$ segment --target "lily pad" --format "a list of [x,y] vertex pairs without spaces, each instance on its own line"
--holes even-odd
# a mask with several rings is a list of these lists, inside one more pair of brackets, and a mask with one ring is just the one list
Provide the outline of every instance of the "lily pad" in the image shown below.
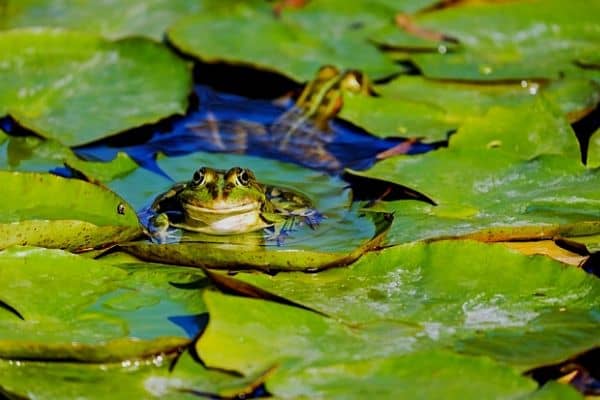
[[48,174],[0,171],[0,180],[4,185],[3,198],[0,207],[0,249],[16,244],[26,244],[73,250],[81,250],[132,239],[140,235],[141,229],[135,212],[127,203],[114,193],[105,188],[76,179],[67,179]]
[[5,55],[0,65],[0,73],[6,79],[0,91],[0,115],[10,115],[23,126],[34,131],[44,137],[54,139],[68,146],[80,145],[113,135],[127,129],[154,122],[175,113],[183,113],[187,105],[187,97],[191,89],[191,76],[188,64],[171,53],[163,46],[147,39],[134,38],[111,42],[90,34],[48,29],[30,29],[0,31],[0,50]]
[[15,362],[9,361],[0,361],[0,391],[8,392],[15,396],[61,399],[66,398],[160,399],[197,399],[197,393],[227,396],[247,394],[260,382],[260,376],[234,377],[224,372],[208,370],[184,354],[178,361],[174,370],[169,372],[170,357],[158,356],[150,360],[140,360],[109,364],[57,363],[26,361]]
[[[454,131],[471,118],[484,115],[493,107],[535,107],[540,102],[536,97],[543,97],[554,104],[573,121],[594,109],[600,100],[600,88],[597,83],[583,79],[574,79],[542,84],[527,81],[508,83],[483,84],[437,81],[415,76],[401,76],[388,84],[375,86],[375,90],[381,97],[371,97],[356,95],[345,95],[341,117],[354,123],[380,137],[419,137],[427,141],[435,141],[446,140],[449,132]],[[547,113],[543,110],[539,110],[543,118]]]
[[[205,13],[184,18],[173,25],[168,32],[169,40],[182,52],[197,57],[205,62],[224,62],[249,65],[284,74],[292,79],[302,82],[311,79],[317,69],[324,64],[330,64],[342,68],[357,68],[374,78],[381,78],[401,71],[401,67],[396,65],[367,40],[365,33],[361,32],[361,26],[367,26],[372,16],[367,13],[351,13],[350,19],[341,12],[345,10],[346,2],[342,8],[331,14],[320,11],[308,14],[303,10],[286,13],[277,18],[269,8],[243,6],[231,7],[225,12]],[[365,23],[360,21],[366,19],[365,14],[369,20]]]
[[203,1],[195,0],[139,0],[83,2],[72,3],[66,2],[50,2],[42,0],[3,0],[4,4],[0,12],[1,19],[0,28],[10,28],[40,26],[46,26],[67,28],[94,33],[99,33],[106,37],[115,38],[134,35],[147,36],[160,41],[167,26],[182,16],[197,12],[201,9]]
[[[211,293],[205,295],[211,317],[207,330],[198,343],[202,358],[211,365],[245,371],[281,361],[287,357],[299,358],[301,366],[311,363],[332,363],[347,359],[346,347],[364,339],[364,347],[351,353],[354,360],[411,353],[424,349],[455,347],[459,351],[484,355],[514,366],[522,370],[560,360],[600,343],[597,337],[600,281],[583,271],[541,256],[525,256],[500,246],[468,241],[445,241],[428,244],[409,244],[369,253],[347,269],[335,269],[315,274],[289,273],[272,276],[257,274],[238,274],[237,278],[295,302],[327,314],[331,319],[297,309],[255,301],[242,305],[242,300],[225,300]],[[244,308],[242,316],[232,310]]]
[[105,162],[87,161],[77,157],[71,149],[53,140],[46,140],[33,136],[13,136],[5,135],[0,130],[0,169],[15,171],[42,172],[53,171],[66,165],[100,182],[107,182],[126,175],[135,170],[138,166],[129,156],[119,151],[113,160]]
[[567,8],[561,0],[538,0],[523,2],[473,2],[418,15],[412,22],[421,29],[442,33],[459,41],[462,46],[455,51],[428,53],[415,53],[410,56],[426,77],[435,78],[471,80],[504,80],[546,78],[555,79],[564,73],[574,76],[581,75],[583,70],[575,65],[575,61],[597,53],[600,36],[596,17],[600,12],[598,2],[573,1]]
[[[305,226],[291,232],[280,246],[274,241],[266,242],[261,231],[252,238],[248,235],[237,238],[226,237],[223,244],[218,237],[203,237],[183,231],[180,243],[160,244],[143,241],[123,244],[122,248],[138,257],[155,261],[205,267],[235,269],[251,268],[270,271],[287,270],[319,270],[351,263],[366,251],[378,246],[391,222],[391,216],[381,213],[362,212],[356,205],[351,208],[350,199],[351,194],[343,180],[290,164],[248,156],[206,153],[195,153],[188,156],[165,158],[158,161],[160,168],[178,181],[189,181],[194,171],[203,166],[225,170],[235,166],[249,167],[253,170],[259,182],[279,186],[298,191],[312,200],[316,209],[326,217],[315,230]],[[148,216],[145,208],[157,195],[168,190],[172,183],[165,179],[144,180],[141,188],[133,182],[141,182],[140,175],[146,173],[140,170],[121,181],[117,180],[110,183],[111,187],[142,208],[140,215],[144,224]]]
[[[268,389],[275,395],[285,398],[362,399],[368,396],[378,398],[524,398],[535,391],[536,383],[521,376],[513,369],[495,363],[488,359],[466,357],[438,350],[421,352],[399,357],[393,357],[312,367],[290,373],[285,370],[274,375],[268,382]],[[575,399],[579,398],[576,392],[572,391]]]
[[183,283],[193,281],[204,276],[200,271],[187,269],[139,269],[128,272],[104,262],[87,259],[61,251],[27,247],[13,247],[0,252],[1,293],[4,299],[18,307],[25,320],[3,317],[0,322],[0,354],[1,358],[76,360],[102,362],[144,357],[164,353],[172,353],[190,340],[182,329],[169,321],[167,317],[189,314],[194,315],[204,312],[204,306],[196,291],[180,289],[172,286],[169,281]]
[[600,193],[596,189],[600,180],[599,169],[587,169],[579,163],[577,145],[572,131],[563,118],[543,110],[543,103],[536,106],[539,118],[531,119],[524,109],[491,109],[485,117],[468,121],[450,141],[449,148],[413,157],[400,156],[382,161],[361,175],[376,177],[385,176],[387,180],[404,184],[430,197],[438,203],[437,207],[409,202],[379,204],[376,209],[389,212],[396,211],[394,223],[388,236],[388,244],[418,240],[465,236],[491,241],[522,239],[549,239],[556,235],[571,236],[596,234],[600,229]]

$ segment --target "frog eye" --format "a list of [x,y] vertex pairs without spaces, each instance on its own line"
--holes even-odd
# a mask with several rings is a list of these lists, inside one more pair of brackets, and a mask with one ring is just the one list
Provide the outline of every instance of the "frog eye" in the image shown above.
[[249,171],[246,169],[240,169],[237,175],[237,182],[243,186],[247,186],[249,184],[251,177]]
[[194,172],[192,179],[192,184],[197,186],[202,184],[205,183],[206,177],[206,171],[204,167]]

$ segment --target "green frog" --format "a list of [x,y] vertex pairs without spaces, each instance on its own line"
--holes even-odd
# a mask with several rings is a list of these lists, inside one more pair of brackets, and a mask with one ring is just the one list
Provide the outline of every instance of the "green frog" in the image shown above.
[[180,228],[186,231],[197,232],[212,235],[232,235],[258,231],[265,229],[269,230],[268,240],[275,239],[280,245],[290,230],[304,223],[313,229],[317,227],[322,217],[317,210],[313,208],[312,203],[308,197],[288,189],[260,183],[250,169],[234,167],[226,171],[203,167],[194,172],[191,181],[176,184],[167,191],[156,198],[150,208],[155,215],[150,219],[148,230],[152,237],[161,243],[174,241],[169,228]]
[[343,105],[343,95],[348,92],[370,94],[371,90],[367,79],[362,73],[356,70],[347,70],[341,71],[332,65],[327,65],[320,68],[315,78],[306,85],[294,106],[275,121],[271,128],[272,133],[277,139],[279,150],[286,151],[291,144],[295,147],[299,146],[303,150],[321,158],[325,157],[334,162],[323,145],[331,141],[329,122],[338,115]]
[[307,83],[293,107],[285,112],[269,125],[246,121],[219,121],[210,114],[206,121],[185,125],[200,138],[209,142],[219,151],[244,153],[253,147],[261,147],[269,151],[283,153],[290,157],[325,169],[338,170],[343,166],[326,148],[326,144],[331,142],[334,136],[330,128],[330,122],[342,110],[344,93],[352,92],[356,93],[373,94],[366,76],[355,70],[341,70],[329,64],[320,68],[314,79]]

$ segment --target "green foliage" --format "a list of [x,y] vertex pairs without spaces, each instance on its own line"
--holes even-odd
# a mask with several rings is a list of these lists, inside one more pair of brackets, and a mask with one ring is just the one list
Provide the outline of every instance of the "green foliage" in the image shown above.
[[26,128],[33,130],[44,137],[56,140],[70,146],[85,144],[130,128],[157,121],[174,113],[184,113],[191,84],[188,64],[175,56],[162,46],[150,40],[133,38],[110,42],[95,35],[58,30],[32,29],[0,31],[0,50],[5,55],[0,65],[0,73],[4,79],[0,92],[0,115],[10,115]]
[[[600,344],[600,281],[592,275],[544,255],[528,256],[491,242],[567,238],[591,253],[600,249],[600,132],[590,134],[586,166],[581,161],[587,139],[582,128],[577,137],[571,125],[599,106],[600,2],[558,0],[446,2],[423,0],[268,2],[257,0],[160,0],[86,1],[0,0],[0,117],[11,116],[24,130],[0,135],[0,397],[17,398],[247,398],[264,390],[278,398],[465,398],[576,399],[582,396],[569,386],[550,381],[541,388],[523,372],[539,366],[559,363]],[[141,143],[131,130],[186,111],[193,81],[190,57],[207,64],[226,63],[278,73],[297,82],[306,82],[325,64],[362,71],[371,83],[371,95],[344,94],[340,117],[381,138],[402,137],[449,144],[425,155],[381,154],[371,168],[346,174],[368,178],[362,190],[399,183],[432,197],[437,206],[415,201],[388,201],[385,189],[373,202],[350,202],[352,193],[341,177],[261,158],[200,152],[177,158],[158,155],[157,166],[176,181],[188,181],[199,166],[226,169],[237,166],[252,168],[260,182],[296,189],[312,199],[325,217],[319,228],[292,231],[282,247],[246,236],[208,239],[182,231],[180,243],[158,245],[145,238],[135,210],[142,210],[174,182],[138,165],[123,152],[108,162],[82,160],[71,148],[122,134],[118,143]],[[81,179],[66,179],[47,172],[64,166]]]

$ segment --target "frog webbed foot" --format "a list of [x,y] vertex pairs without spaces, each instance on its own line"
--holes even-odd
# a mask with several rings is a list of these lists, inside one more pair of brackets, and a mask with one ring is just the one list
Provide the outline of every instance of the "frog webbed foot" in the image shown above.
[[177,229],[170,229],[170,224],[168,216],[165,212],[154,216],[149,220],[148,229],[148,233],[152,242],[159,244],[174,243],[179,242],[181,237],[181,232]]
[[315,209],[306,209],[308,210],[304,210],[304,212],[302,216],[304,220],[304,223],[310,227],[311,229],[316,230],[319,226],[321,222],[322,221],[326,218],[325,216]]

